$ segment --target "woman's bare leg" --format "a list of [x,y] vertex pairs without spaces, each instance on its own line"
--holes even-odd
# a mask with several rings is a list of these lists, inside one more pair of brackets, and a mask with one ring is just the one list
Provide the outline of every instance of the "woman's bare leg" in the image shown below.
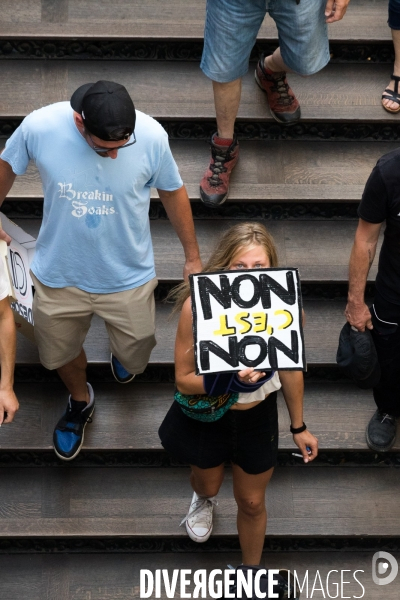
[[267,515],[265,501],[265,491],[273,473],[273,468],[267,471],[257,475],[251,475],[244,472],[242,468],[237,465],[232,465],[233,473],[233,481],[234,495],[238,506],[237,521],[237,525],[242,555],[243,564],[250,565],[259,565],[261,561],[262,551],[265,537],[267,521]]
[[191,465],[191,470],[190,481],[193,489],[199,496],[208,497],[212,497],[217,495],[224,477],[224,464],[222,464],[214,468],[204,469]]

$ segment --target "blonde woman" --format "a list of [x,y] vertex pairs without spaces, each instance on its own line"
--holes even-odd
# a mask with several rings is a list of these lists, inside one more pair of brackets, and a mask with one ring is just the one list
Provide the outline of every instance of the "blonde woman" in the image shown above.
[[[289,413],[294,441],[301,451],[305,462],[312,461],[318,453],[318,441],[307,429],[303,422],[303,375],[301,371],[257,372],[252,368],[243,369],[236,376],[237,388],[243,390],[228,397],[235,401],[218,420],[199,420],[183,408],[182,399],[199,395],[206,397],[210,387],[210,376],[196,376],[195,369],[191,303],[189,285],[183,282],[173,293],[176,312],[181,310],[175,346],[176,392],[174,401],[159,430],[160,439],[165,449],[179,460],[190,464],[193,496],[188,515],[184,520],[188,534],[194,541],[205,542],[211,534],[213,509],[224,475],[224,463],[229,460],[232,464],[234,496],[237,504],[237,526],[244,565],[256,565],[260,563],[267,523],[265,492],[277,461],[278,441],[277,390],[282,388]],[[264,226],[258,223],[240,223],[226,231],[202,272],[278,267],[277,252],[272,238]]]

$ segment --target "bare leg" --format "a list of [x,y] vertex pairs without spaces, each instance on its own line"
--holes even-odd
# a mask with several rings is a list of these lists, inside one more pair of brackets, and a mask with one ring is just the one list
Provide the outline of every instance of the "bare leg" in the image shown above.
[[[221,83],[213,81],[214,100],[216,112],[216,116],[218,132],[219,137],[232,140],[234,132],[234,126],[240,103],[242,82],[240,78],[228,83]],[[281,56],[280,49],[277,48],[274,53],[266,58],[264,63],[266,67],[275,72],[290,71],[283,61]]]
[[217,125],[218,131],[218,136],[222,138],[229,139],[233,139],[235,121],[239,107],[241,95],[241,78],[228,83],[221,83],[213,81],[214,100],[215,104]]
[[222,464],[214,468],[204,469],[191,465],[191,472],[190,479],[193,490],[200,496],[208,497],[212,497],[217,495],[224,477],[224,465]]
[[[393,70],[393,74],[400,77],[400,30],[391,30],[395,53],[395,60]],[[399,103],[388,100],[382,99],[382,103],[388,108],[394,110],[399,107]],[[387,87],[392,90],[394,90],[395,83],[394,81],[390,81]]]
[[234,495],[238,506],[237,521],[237,525],[242,555],[242,562],[246,565],[259,565],[261,561],[262,551],[265,537],[267,521],[267,516],[265,502],[265,491],[273,472],[273,468],[265,472],[258,475],[250,475],[244,472],[242,468],[237,465],[232,465],[233,473],[233,481]]
[[66,386],[73,399],[77,401],[84,401],[89,402],[89,395],[86,383],[86,374],[87,362],[86,355],[83,349],[82,350],[78,357],[72,361],[61,367],[57,371],[60,377]]
[[266,57],[264,62],[264,66],[274,72],[292,72],[285,64],[283,60],[281,54],[279,46],[273,54]]

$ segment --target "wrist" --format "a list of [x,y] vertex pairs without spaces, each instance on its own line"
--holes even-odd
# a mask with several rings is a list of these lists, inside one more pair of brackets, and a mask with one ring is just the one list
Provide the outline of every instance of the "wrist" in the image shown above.
[[294,426],[290,425],[290,431],[293,435],[301,433],[307,429],[307,427],[305,423],[303,422],[301,426],[297,427],[292,427]]
[[7,379],[3,378],[3,380],[0,380],[0,391],[7,391],[5,392],[13,391],[14,383],[14,379],[10,377],[9,379],[7,376]]
[[348,296],[348,303],[350,303],[354,305],[358,305],[361,306],[365,304],[364,294],[360,295],[357,295],[351,294],[349,291]]
[[195,262],[200,261],[200,256],[198,252],[195,254],[191,254],[185,255],[185,261],[188,262]]

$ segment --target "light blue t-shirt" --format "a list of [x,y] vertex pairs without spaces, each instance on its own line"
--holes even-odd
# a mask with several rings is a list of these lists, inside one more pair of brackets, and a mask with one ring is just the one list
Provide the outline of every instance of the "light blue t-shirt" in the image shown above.
[[73,110],[68,102],[60,102],[37,110],[27,116],[8,141],[0,158],[8,162],[17,175],[24,174],[31,159],[35,162],[42,180],[44,191],[43,219],[36,246],[36,252],[31,268],[36,277],[45,285],[56,288],[73,286],[92,293],[111,293],[139,287],[156,276],[148,213],[151,187],[169,191],[179,189],[183,184],[169,147],[167,134],[158,122],[140,111],[136,111],[135,144],[119,151],[116,159],[101,157],[90,147],[78,130],[73,119]]

